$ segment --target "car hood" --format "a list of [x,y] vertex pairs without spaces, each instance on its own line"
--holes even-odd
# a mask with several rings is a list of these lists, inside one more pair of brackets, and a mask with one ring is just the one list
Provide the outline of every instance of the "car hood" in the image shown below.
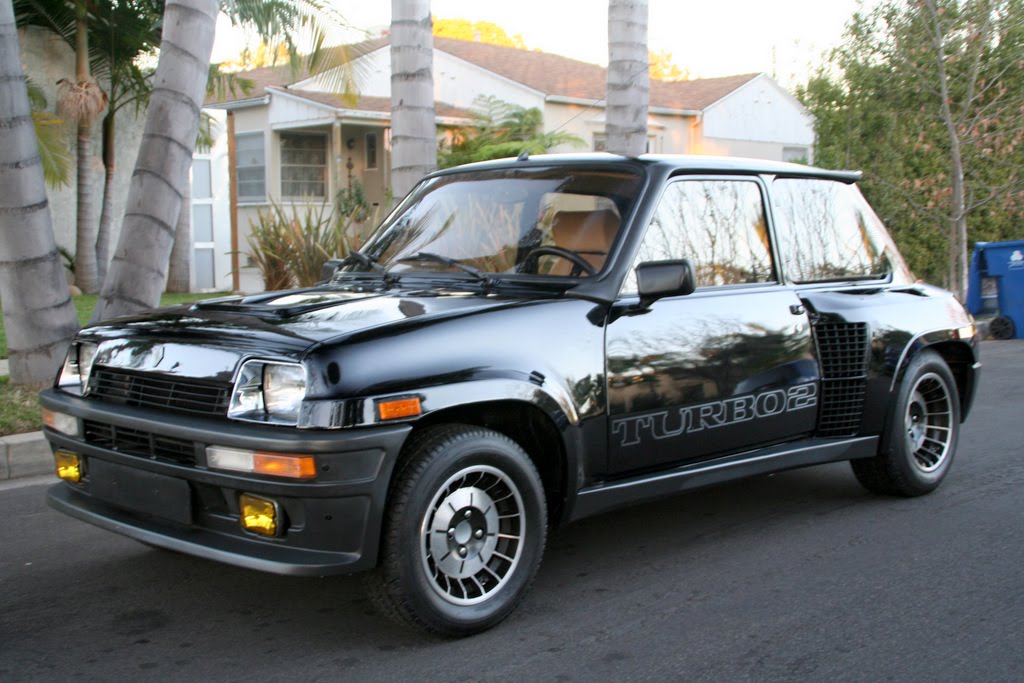
[[132,371],[155,372],[229,382],[241,360],[252,357],[298,360],[313,346],[325,342],[340,343],[348,339],[395,333],[399,329],[433,323],[437,321],[525,303],[527,298],[450,292],[443,293],[410,291],[362,292],[320,289],[292,291],[212,300],[107,321],[83,330],[79,338],[100,343],[95,364]]

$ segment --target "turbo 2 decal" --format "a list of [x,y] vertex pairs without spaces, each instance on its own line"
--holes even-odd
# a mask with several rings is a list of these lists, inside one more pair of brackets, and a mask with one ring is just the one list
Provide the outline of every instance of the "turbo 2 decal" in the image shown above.
[[650,439],[660,440],[717,428],[817,406],[817,383],[806,383],[783,389],[777,389],[755,394],[749,394],[692,406],[678,407],[644,415],[621,418],[612,421],[612,434],[618,438],[620,447],[634,446]]

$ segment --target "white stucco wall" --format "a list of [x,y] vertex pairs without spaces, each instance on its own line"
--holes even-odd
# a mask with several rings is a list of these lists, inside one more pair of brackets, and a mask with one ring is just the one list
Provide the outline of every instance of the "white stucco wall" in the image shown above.
[[[435,48],[433,62],[433,71],[435,86],[435,100],[462,108],[470,109],[479,95],[490,95],[503,101],[526,107],[542,108],[544,104],[543,95],[538,92],[448,54]],[[356,75],[360,95],[378,97],[390,97],[390,46],[385,46],[352,62],[352,67]],[[334,80],[324,74],[295,84],[295,88],[326,92],[333,91],[329,84]]]
[[[544,106],[544,131],[549,133],[557,130],[574,134],[584,141],[584,146],[561,145],[551,149],[551,153],[572,152],[586,152],[594,150],[594,136],[604,134],[606,123],[604,107],[596,105],[572,104],[548,101]],[[691,124],[693,117],[658,114],[650,114],[648,118],[648,136],[652,153],[661,153],[684,154],[690,151]]]
[[[703,133],[705,141],[724,140],[763,143],[776,143],[781,151],[781,146],[802,146],[810,148],[814,141],[813,119],[797,100],[767,76],[762,74],[705,110],[703,120]],[[716,153],[711,144],[703,153]]]
[[[18,30],[23,66],[29,79],[44,91],[47,101],[47,110],[54,114],[57,100],[57,80],[75,75],[74,54],[64,41],[48,31],[30,27]],[[115,127],[116,143],[113,197],[114,220],[111,252],[116,245],[120,230],[130,180],[135,164],[144,124],[144,115],[137,116],[130,105],[118,113]],[[76,169],[77,129],[68,125],[66,135],[70,158],[71,170],[68,184],[60,188],[47,188],[57,243],[73,253],[75,249],[77,211],[76,188]],[[94,200],[94,221],[98,227],[102,201],[105,172],[101,157],[103,140],[97,120],[91,157],[92,179],[91,187]]]
[[786,157],[785,152],[788,148],[805,150],[805,155],[801,157],[805,163],[813,163],[813,148],[809,145],[802,145],[796,146],[789,144],[743,140],[734,140],[722,138],[706,138],[702,141],[700,154],[715,156],[724,156],[741,157],[779,161],[792,161],[796,159]]

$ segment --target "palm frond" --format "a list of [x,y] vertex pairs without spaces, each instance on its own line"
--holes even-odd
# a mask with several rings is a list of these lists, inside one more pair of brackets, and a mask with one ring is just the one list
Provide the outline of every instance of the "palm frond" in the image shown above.
[[[221,8],[235,25],[252,30],[266,44],[283,44],[287,50],[293,78],[322,74],[328,90],[342,94],[352,100],[357,90],[356,84],[360,75],[354,71],[347,51],[340,47],[342,31],[353,28],[334,7],[332,3],[310,0],[222,0]],[[312,46],[305,54],[300,53],[299,46]]]
[[236,73],[223,71],[220,64],[212,63],[209,67],[209,75],[207,81],[207,95],[214,96],[218,99],[225,99],[229,96],[246,95],[250,93],[255,86],[254,81],[240,76]]
[[45,181],[51,188],[58,188],[69,184],[71,179],[72,158],[67,142],[67,137],[63,126],[64,121],[55,115],[42,111],[33,111],[32,115]]
[[203,110],[200,115],[200,122],[196,145],[196,151],[202,153],[208,153],[212,148],[216,141],[219,131],[219,123],[210,115]]

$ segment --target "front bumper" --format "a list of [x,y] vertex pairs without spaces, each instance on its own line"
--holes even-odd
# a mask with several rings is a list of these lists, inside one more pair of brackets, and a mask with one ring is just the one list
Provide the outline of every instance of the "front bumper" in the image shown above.
[[[311,431],[196,417],[87,400],[50,389],[40,394],[43,407],[75,416],[84,435],[84,421],[129,431],[137,444],[166,438],[193,444],[194,462],[178,462],[156,455],[142,454],[45,429],[44,433],[52,447],[75,452],[84,458],[84,475],[79,485],[62,482],[48,489],[48,502],[53,508],[87,522],[151,544],[234,565],[282,574],[319,575],[350,573],[375,566],[390,472],[412,427],[405,425],[332,431]],[[316,479],[303,482],[275,477],[208,469],[205,465],[205,447],[212,444],[244,449],[315,455],[318,472]],[[239,524],[238,495],[248,493],[277,501],[284,521],[279,536],[269,538],[246,532]],[[120,474],[122,481],[96,486],[90,476],[90,461],[103,461],[92,468]],[[134,490],[118,494],[118,486]]]

